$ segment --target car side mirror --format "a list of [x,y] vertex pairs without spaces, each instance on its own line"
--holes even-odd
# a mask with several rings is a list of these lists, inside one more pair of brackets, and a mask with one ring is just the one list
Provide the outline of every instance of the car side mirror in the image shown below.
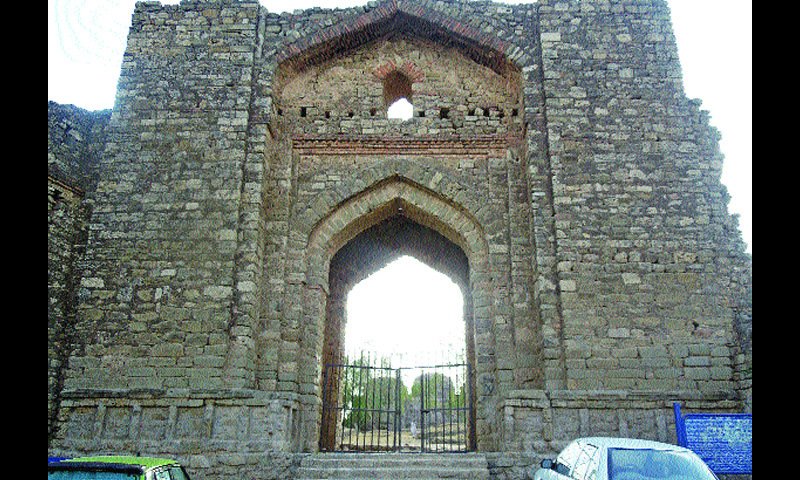
[[552,469],[554,465],[554,464],[553,460],[549,459],[543,459],[540,464],[542,468],[547,469]]

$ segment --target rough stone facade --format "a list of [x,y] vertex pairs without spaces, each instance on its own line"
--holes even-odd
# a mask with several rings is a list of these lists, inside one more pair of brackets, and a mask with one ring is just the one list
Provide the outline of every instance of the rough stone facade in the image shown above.
[[110,116],[110,111],[89,113],[70,106],[63,106],[50,102],[48,106],[48,375],[48,425],[49,437],[54,433],[66,361],[72,341],[72,329],[76,320],[75,309],[77,298],[77,287],[80,277],[76,261],[82,256],[85,246],[90,205],[85,199],[85,192],[95,189],[98,174],[97,167],[104,142],[104,132]]
[[[136,452],[181,457],[202,478],[291,478],[304,454],[318,450],[321,417],[320,376],[322,363],[342,352],[345,294],[352,285],[405,252],[450,275],[464,292],[467,350],[474,372],[476,449],[489,455],[494,479],[522,479],[527,468],[578,435],[611,434],[675,441],[672,401],[682,401],[685,410],[738,411],[751,409],[752,272],[734,217],[728,214],[717,135],[697,101],[686,99],[667,6],[665,0],[544,0],[530,6],[459,0],[385,0],[354,8],[274,14],[253,1],[183,0],[180,5],[138,2],[122,64],[116,104],[110,116],[49,104],[49,446],[51,453]],[[415,115],[408,122],[387,118],[387,106],[402,96],[412,101]]]

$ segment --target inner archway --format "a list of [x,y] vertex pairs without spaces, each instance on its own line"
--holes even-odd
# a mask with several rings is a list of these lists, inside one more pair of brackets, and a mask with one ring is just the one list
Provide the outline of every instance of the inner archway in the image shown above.
[[[427,425],[429,451],[462,451],[475,449],[474,380],[474,338],[468,260],[461,248],[434,230],[398,214],[366,229],[344,245],[333,257],[330,264],[328,300],[323,349],[323,376],[321,383],[325,391],[319,449],[326,451],[361,449],[366,450],[398,450],[404,447],[426,449],[425,430]],[[435,270],[437,275],[446,276],[460,299],[459,314],[456,318],[438,319],[461,331],[451,336],[448,344],[427,343],[422,337],[433,331],[432,318],[428,329],[407,325],[403,318],[384,312],[386,318],[373,320],[385,326],[384,334],[393,338],[384,345],[394,343],[405,355],[380,352],[380,339],[355,338],[347,342],[347,294],[361,281],[374,274],[380,276],[382,268],[398,260],[409,262],[407,255],[415,258],[413,265],[421,269]],[[407,411],[400,412],[400,401],[403,394],[421,396],[416,405],[411,400],[407,405],[418,410],[418,417],[414,420]],[[369,443],[358,435],[366,429],[378,430],[371,415],[377,415],[380,428],[377,444]],[[448,404],[433,415],[420,416],[426,403]],[[408,293],[397,292],[389,295],[393,302],[413,303],[421,298],[408,298]],[[354,402],[371,402],[370,408],[354,411]],[[418,443],[410,437],[418,427],[422,437]],[[451,432],[445,441],[442,432],[448,422]],[[434,431],[441,437],[433,449],[432,435]],[[397,405],[397,413],[386,407],[387,401]],[[346,373],[359,367],[356,379]],[[386,305],[384,310],[397,312],[396,306]],[[397,333],[409,328],[415,329],[402,335]],[[387,436],[387,441],[380,440],[381,433]],[[428,388],[427,396],[419,391]],[[348,439],[342,438],[346,430]],[[353,430],[357,440],[353,443]]]

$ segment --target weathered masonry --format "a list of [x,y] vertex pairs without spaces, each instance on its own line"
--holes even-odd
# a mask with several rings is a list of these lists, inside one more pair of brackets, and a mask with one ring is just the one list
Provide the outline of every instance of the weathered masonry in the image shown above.
[[[177,456],[202,478],[292,479],[302,458],[320,447],[322,364],[342,352],[345,295],[353,285],[401,254],[410,254],[453,278],[463,291],[467,349],[474,374],[474,447],[487,455],[495,479],[523,479],[525,469],[578,435],[626,435],[675,442],[672,401],[689,411],[751,410],[752,267],[720,181],[722,162],[717,135],[697,101],[686,99],[666,0],[546,0],[527,5],[455,0],[385,0],[350,9],[314,9],[278,15],[253,1],[183,0],[180,5],[136,4],[112,112],[92,112],[49,104],[49,298],[48,443],[51,454],[122,452]],[[387,118],[387,107],[400,97],[410,100],[414,114],[408,121]]]

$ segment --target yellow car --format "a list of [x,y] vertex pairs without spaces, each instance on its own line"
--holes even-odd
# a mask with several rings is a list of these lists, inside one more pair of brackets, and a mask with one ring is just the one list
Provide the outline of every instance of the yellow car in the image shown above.
[[128,456],[94,456],[90,457],[79,457],[60,460],[48,463],[48,480],[191,480],[185,469],[175,460],[163,458]]

